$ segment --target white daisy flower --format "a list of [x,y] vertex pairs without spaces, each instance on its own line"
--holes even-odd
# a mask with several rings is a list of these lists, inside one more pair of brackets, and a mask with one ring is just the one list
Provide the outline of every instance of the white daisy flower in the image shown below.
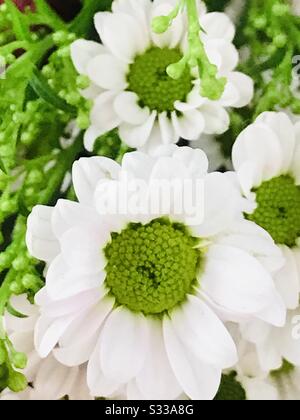
[[245,196],[254,200],[256,209],[247,217],[269,232],[285,256],[286,263],[283,267],[274,277],[277,289],[289,310],[287,322],[283,328],[274,328],[264,322],[257,322],[242,326],[243,336],[256,345],[260,364],[263,370],[268,372],[280,368],[284,359],[298,366],[300,362],[300,341],[292,338],[292,318],[297,314],[299,302],[300,278],[300,174],[300,125],[298,121],[294,126],[286,114],[269,112],[262,115],[238,137],[233,149],[233,161],[241,187]]
[[285,113],[266,112],[259,116],[256,121],[242,132],[234,144],[232,157],[234,165],[241,188],[245,196],[253,200],[256,208],[248,217],[266,230],[273,238],[276,243],[281,249],[286,259],[286,263],[282,270],[275,277],[276,284],[285,301],[287,308],[292,310],[298,308],[300,284],[300,156],[300,123],[293,124]]
[[31,385],[26,388],[26,390],[17,394],[5,389],[0,396],[0,400],[58,400],[67,397],[71,400],[88,400],[92,399],[86,383],[86,366],[78,366],[70,368],[65,366],[60,363],[50,354],[45,360],[40,358],[34,347],[34,327],[40,315],[38,306],[30,304],[26,295],[22,295],[12,297],[10,302],[12,307],[19,313],[23,315],[23,318],[19,318],[8,313],[5,316],[5,324],[6,328],[9,333],[9,338],[17,352],[23,352],[28,358],[27,367],[22,371]]
[[[257,318],[279,326],[285,323],[285,311],[283,303],[275,289],[271,273],[282,266],[282,255],[268,234],[251,222],[243,220],[242,213],[248,206],[229,176],[219,173],[207,174],[208,162],[203,151],[169,146],[159,150],[156,158],[139,152],[126,153],[121,165],[104,157],[83,158],[73,165],[73,182],[79,203],[60,200],[55,207],[36,206],[28,220],[27,245],[31,254],[49,264],[45,288],[37,295],[36,302],[40,305],[41,315],[35,331],[35,345],[41,357],[46,357],[51,351],[61,363],[72,366],[88,362],[88,384],[92,394],[105,397],[125,386],[128,399],[173,399],[184,393],[191,399],[213,399],[219,387],[222,370],[232,366],[237,362],[235,344],[218,316],[237,321]],[[201,180],[204,186],[204,220],[198,224],[189,224],[189,215],[183,212],[180,217],[172,211],[175,203],[170,200],[168,208],[153,216],[150,212],[140,215],[103,213],[104,187],[111,191],[115,183],[125,176],[135,180],[143,180],[147,187],[140,192],[140,200],[149,193],[152,183],[179,180]]]
[[92,150],[96,138],[108,131],[118,127],[120,136],[128,146],[149,151],[161,144],[175,143],[181,138],[188,140],[197,140],[201,134],[221,134],[227,130],[230,122],[226,107],[243,107],[249,103],[253,95],[253,82],[249,77],[235,70],[239,60],[238,53],[233,44],[235,29],[229,18],[224,13],[206,13],[201,9],[199,13],[200,23],[203,30],[201,37],[208,59],[218,68],[218,77],[224,77],[228,80],[224,92],[220,100],[211,100],[200,95],[201,85],[198,73],[186,68],[179,79],[175,80],[167,75],[166,70],[168,66],[180,60],[188,49],[187,36],[187,22],[181,13],[176,17],[172,26],[163,34],[154,34],[151,29],[152,18],[171,12],[177,4],[176,0],[115,0],[112,5],[112,13],[105,12],[96,14],[95,25],[103,44],[84,40],[76,40],[71,47],[71,53],[74,65],[79,73],[88,77],[91,82],[90,86],[83,94],[94,101],[90,117],[90,126],[85,134],[85,145],[88,150]]

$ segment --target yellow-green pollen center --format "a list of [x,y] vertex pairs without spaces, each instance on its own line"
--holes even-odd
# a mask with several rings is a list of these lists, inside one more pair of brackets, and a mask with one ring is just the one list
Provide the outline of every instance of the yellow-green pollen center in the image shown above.
[[257,190],[253,190],[256,194],[257,207],[254,213],[248,216],[249,219],[255,222],[269,232],[277,244],[286,245],[293,248],[300,237],[300,187],[295,184],[295,180],[290,175],[283,175],[264,182]]
[[137,56],[133,64],[131,64],[127,78],[129,86],[128,90],[136,93],[139,98],[139,105],[142,107],[148,107],[151,111],[155,110],[160,113],[165,111],[169,113],[175,110],[174,105],[175,101],[185,101],[189,92],[192,90],[192,78],[189,67],[185,70],[179,79],[175,80],[169,77],[166,70],[169,65],[178,62],[182,57],[181,52],[177,49],[173,49],[153,47],[141,55]]
[[118,305],[122,305],[134,312],[141,312],[146,315],[160,315],[170,310],[185,301],[187,294],[194,293],[194,287],[197,283],[197,279],[204,254],[198,249],[199,239],[192,237],[184,225],[172,222],[167,219],[154,219],[151,223],[145,225],[139,224],[131,224],[120,233],[113,233],[111,242],[105,247],[105,255],[107,260],[105,285],[115,298]]

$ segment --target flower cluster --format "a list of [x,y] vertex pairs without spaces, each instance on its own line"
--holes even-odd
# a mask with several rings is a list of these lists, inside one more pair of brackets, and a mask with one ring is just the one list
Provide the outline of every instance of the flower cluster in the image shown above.
[[36,0],[33,8],[19,9],[9,0],[0,7],[0,21],[7,33],[0,43],[0,55],[6,63],[4,77],[0,85],[0,221],[1,231],[0,276],[0,400],[87,400],[104,399],[149,400],[277,400],[300,399],[300,148],[299,97],[294,83],[299,73],[294,69],[300,26],[296,3],[286,0],[210,1],[182,0],[85,0],[75,20],[65,23],[44,0]]

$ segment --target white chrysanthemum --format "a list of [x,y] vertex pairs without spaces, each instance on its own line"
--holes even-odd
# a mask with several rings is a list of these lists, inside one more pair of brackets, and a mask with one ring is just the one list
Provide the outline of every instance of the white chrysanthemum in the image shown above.
[[[199,150],[170,146],[159,150],[156,158],[137,152],[125,154],[121,165],[107,158],[99,157],[81,159],[73,166],[73,182],[79,203],[61,200],[53,207],[36,206],[28,220],[27,243],[30,253],[49,264],[45,288],[35,297],[42,314],[35,331],[35,344],[40,356],[45,357],[53,350],[55,357],[62,363],[73,366],[88,362],[88,384],[93,395],[106,396],[125,386],[128,399],[173,399],[184,393],[194,399],[212,399],[218,389],[222,370],[236,364],[236,351],[234,343],[218,316],[235,321],[260,319],[278,326],[285,323],[285,311],[283,303],[275,289],[270,272],[279,269],[283,263],[281,253],[267,233],[250,221],[243,220],[242,213],[248,206],[229,176],[219,173],[207,174],[208,162],[204,153]],[[167,208],[154,216],[149,213],[131,215],[131,213],[113,214],[104,212],[103,203],[107,199],[103,191],[114,191],[115,184],[120,182],[125,176],[131,180],[144,181],[145,186],[139,190],[140,195],[127,199],[132,204],[152,194],[151,186],[165,181],[201,181],[204,185],[204,220],[198,224],[190,224],[190,215],[183,212],[180,216],[173,211],[178,196],[168,203]],[[127,209],[127,203],[122,201],[122,210]]]
[[266,372],[280,368],[284,359],[295,365],[300,365],[300,340],[294,340],[292,333],[293,326],[292,319],[298,313],[300,282],[300,182],[300,123],[293,124],[285,113],[264,113],[238,137],[233,149],[233,163],[236,169],[241,188],[247,197],[251,197],[255,201],[256,209],[249,217],[268,231],[282,251],[285,256],[286,262],[284,266],[274,277],[277,288],[289,310],[288,318],[285,326],[281,328],[274,328],[262,322],[257,322],[243,326],[243,336],[256,345],[261,368]]
[[288,116],[283,113],[267,112],[258,117],[256,121],[242,132],[238,138],[233,148],[233,163],[244,195],[254,201],[256,207],[255,211],[249,214],[249,218],[268,231],[282,251],[286,259],[286,263],[282,270],[275,277],[276,285],[285,300],[287,308],[293,310],[298,308],[300,284],[300,156],[300,122],[293,125]]
[[200,22],[205,33],[201,35],[208,57],[218,68],[220,77],[227,77],[227,83],[224,93],[220,100],[213,101],[200,96],[200,83],[197,75],[187,69],[178,81],[167,76],[166,69],[169,64],[179,61],[187,47],[187,23],[181,14],[176,18],[172,27],[163,35],[154,34],[151,30],[151,22],[153,17],[170,12],[176,4],[175,0],[114,0],[111,13],[106,12],[95,14],[95,25],[103,44],[79,39],[73,43],[71,49],[72,58],[77,71],[90,79],[91,85],[83,94],[94,101],[93,108],[90,116],[91,124],[85,135],[85,147],[91,151],[96,138],[109,130],[118,127],[121,138],[128,145],[134,148],[151,150],[162,144],[176,143],[180,137],[189,140],[197,140],[201,134],[219,134],[225,132],[229,125],[229,116],[226,107],[243,107],[249,103],[253,95],[253,82],[248,76],[235,71],[239,58],[233,43],[235,29],[229,18],[224,13],[210,13],[200,12]]
[[13,308],[25,317],[19,318],[6,313],[5,318],[5,322],[9,337],[13,345],[17,351],[25,353],[28,358],[28,362],[26,368],[22,370],[31,386],[21,393],[16,394],[6,389],[0,396],[0,400],[58,400],[67,396],[71,400],[85,400],[92,399],[86,383],[86,366],[67,367],[58,362],[51,354],[45,359],[40,358],[34,347],[34,327],[40,315],[38,306],[30,304],[27,299],[26,295],[12,297],[10,302]]

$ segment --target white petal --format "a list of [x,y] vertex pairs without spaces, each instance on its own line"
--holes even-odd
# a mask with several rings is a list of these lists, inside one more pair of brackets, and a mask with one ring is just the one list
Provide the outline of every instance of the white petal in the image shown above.
[[51,219],[53,208],[39,205],[34,207],[31,213],[28,218],[27,222],[26,243],[28,249],[31,255],[38,259],[45,261],[51,261],[60,251],[59,244],[53,233],[51,225]]
[[120,90],[125,89],[127,84],[126,79],[126,75],[127,71],[126,66],[112,55],[108,54],[101,54],[93,58],[89,63],[87,67],[87,72],[90,79],[98,86],[105,89],[112,90]]
[[103,129],[98,127],[94,125],[92,125],[85,131],[84,136],[84,146],[87,151],[92,152],[94,147],[95,141],[96,141],[98,137],[102,136],[104,134]]
[[239,55],[237,50],[233,44],[225,40],[215,39],[209,39],[203,33],[202,37],[206,52],[209,59],[211,63],[215,64],[218,68],[219,72],[218,71],[219,76],[223,76],[227,77],[228,73],[232,71],[237,67],[239,60]]
[[178,136],[173,125],[166,112],[158,114],[158,120],[161,133],[161,139],[163,144],[172,144],[177,142]]
[[172,114],[172,121],[176,132],[178,136],[184,139],[189,140],[197,140],[204,130],[205,124],[202,113],[197,110],[190,110],[185,112],[179,117],[177,115],[174,111]]
[[208,160],[206,154],[202,150],[198,149],[192,149],[189,147],[179,147],[175,149],[173,154],[173,158],[183,163],[188,169],[189,173],[191,177],[201,177],[207,174],[208,168]]
[[51,356],[44,361],[43,361],[36,378],[34,384],[35,391],[46,399],[51,400],[57,400],[67,396],[71,389],[74,384],[75,384],[78,372],[78,368],[70,369],[60,364]]
[[110,234],[103,226],[102,229],[95,229],[95,225],[87,225],[83,227],[76,227],[69,230],[62,236],[60,240],[62,252],[62,255],[68,266],[73,269],[77,269],[79,273],[91,274],[100,272],[106,266],[106,261],[103,250],[110,239]]
[[234,40],[233,39],[235,34],[235,29],[234,25],[228,16],[224,13],[214,12],[208,13],[200,17],[200,23],[206,34],[211,38],[217,38],[226,40],[230,42]]
[[71,57],[74,65],[79,74],[87,75],[87,67],[90,61],[97,55],[105,53],[106,51],[105,47],[99,43],[82,39],[74,41],[71,45]]
[[149,333],[146,319],[141,315],[133,313],[121,307],[114,310],[104,325],[101,335],[101,343],[100,356],[102,371],[108,378],[122,382],[126,382],[133,378],[141,369],[145,361],[148,345]]
[[293,251],[289,248],[285,246],[280,247],[286,260],[286,262],[282,269],[275,275],[275,282],[277,289],[282,297],[288,309],[296,309],[299,303],[299,297],[300,287],[298,274],[297,265]]
[[251,102],[254,94],[254,83],[252,79],[248,76],[242,73],[238,72],[232,72],[227,75],[227,86],[238,93],[238,97],[230,102],[227,106],[231,106],[235,108],[239,108],[243,107],[247,105]]
[[13,295],[10,299],[10,304],[13,308],[14,309],[21,314],[27,316],[36,316],[38,313],[38,309],[35,305],[30,303],[28,299],[26,294],[21,294],[23,295],[17,295],[19,296]]
[[149,323],[150,325],[150,341],[147,356],[143,368],[137,376],[136,381],[137,386],[145,399],[172,400],[179,396],[181,394],[182,390],[175,377],[168,360],[163,339],[162,330],[162,326],[160,321],[153,321]]
[[300,123],[298,122],[295,126],[296,139],[295,148],[293,156],[293,162],[292,160],[291,170],[295,178],[297,185],[300,185],[300,164],[299,166],[300,158]]
[[104,45],[118,58],[126,63],[131,63],[136,55],[143,53],[149,44],[148,34],[145,31],[142,25],[134,17],[124,13],[100,13],[102,12],[96,14],[94,19],[96,28]]
[[115,13],[124,13],[135,17],[139,22],[144,27],[146,32],[149,31],[148,17],[150,13],[151,4],[150,4],[149,0],[114,0],[112,4],[112,11]]
[[184,344],[180,341],[175,332],[171,321],[165,316],[163,323],[164,338],[168,357],[176,377],[183,390],[191,399],[200,400],[212,400],[215,396],[219,387],[221,379],[221,369],[215,368],[203,363],[188,352]]
[[155,161],[155,159],[151,157],[147,154],[140,152],[133,152],[129,153],[126,153],[123,158],[122,163],[122,169],[126,172],[130,174],[137,179],[143,179],[148,180],[153,168]]
[[95,127],[94,129],[98,134],[98,136],[107,132],[115,128],[120,124],[121,120],[117,115],[114,109],[114,102],[118,92],[112,91],[108,91],[99,95],[94,102],[92,110],[90,114],[91,125]]
[[148,108],[141,108],[138,103],[139,100],[137,95],[135,93],[126,91],[119,94],[116,98],[114,103],[114,107],[116,112],[120,119],[126,123],[134,125],[139,125],[144,124],[149,117],[150,116],[150,112]]
[[269,271],[274,273],[283,267],[285,262],[284,257],[279,247],[275,244],[273,239],[265,230],[253,222],[244,219],[234,223],[230,228],[228,234],[221,237],[218,241],[219,244],[230,245],[239,248],[256,257],[264,266]]
[[114,381],[104,376],[104,375],[101,369],[100,358],[100,350],[101,344],[100,339],[89,361],[87,371],[87,383],[92,395],[104,397],[107,397],[114,393],[119,387],[121,383],[118,380]]
[[192,227],[194,232],[201,237],[206,237],[215,235],[228,228],[241,213],[242,209],[242,205],[241,196],[236,191],[229,179],[223,174],[215,172],[207,175],[204,179],[204,220],[201,225]]
[[47,292],[52,299],[58,299],[60,300],[74,296],[82,292],[97,288],[101,286],[105,278],[105,272],[100,272],[93,274],[86,275],[78,273],[76,267],[72,268],[69,267],[63,257],[60,255],[52,262],[48,270],[46,278]]
[[248,401],[262,401],[279,400],[279,396],[276,387],[270,384],[266,380],[258,378],[243,378],[242,384],[246,391]]
[[[106,295],[102,299],[99,293],[99,302],[95,305],[91,306],[88,310],[83,312],[82,315],[76,318],[69,327],[67,331],[62,335],[59,341],[60,347],[70,347],[75,346],[94,336],[98,332],[100,327],[107,316],[113,308],[115,300],[111,298]],[[84,331],[84,336],[82,336],[82,331]],[[98,342],[98,337],[96,341]]]
[[232,157],[234,166],[236,170],[239,170],[244,163],[253,162],[256,166],[255,186],[259,186],[263,180],[267,180],[280,175],[283,161],[281,149],[279,140],[275,132],[272,131],[267,125],[259,123],[254,123],[246,128],[238,137],[233,147]]
[[205,121],[204,134],[221,134],[225,132],[229,128],[230,120],[229,116],[226,110],[221,106],[216,103],[211,102],[203,105],[200,109]]
[[237,353],[235,345],[230,335],[223,324],[208,306],[197,297],[190,295],[186,303],[179,309],[174,311],[170,315],[173,328],[177,335],[191,353],[198,359],[212,366],[218,367],[222,369],[231,367],[237,363]]
[[149,138],[156,118],[156,111],[153,111],[147,120],[142,125],[136,126],[129,124],[124,123],[120,125],[119,130],[119,134],[122,140],[130,147],[135,148],[139,148],[145,145]]
[[78,199],[81,204],[92,205],[93,203],[93,198],[97,183],[102,179],[117,179],[120,171],[120,167],[114,160],[103,157],[93,157],[89,158],[82,158],[74,163],[73,166],[72,175],[74,188]]
[[265,340],[265,341],[257,345],[257,351],[260,365],[263,371],[267,372],[277,370],[281,368],[282,364],[282,357],[280,349],[280,344],[272,334]]
[[[103,287],[97,287],[97,288],[85,291],[73,296],[66,298],[55,300],[51,300],[51,299],[40,308],[42,314],[50,318],[63,317],[67,316],[71,314],[77,315],[91,307],[97,303],[103,297],[107,294],[107,290]],[[73,317],[76,318],[76,316]]]
[[209,295],[215,302],[228,309],[243,314],[255,315],[261,311],[272,301],[275,288],[271,276],[254,257],[237,248],[220,245],[212,245],[208,251],[205,272],[201,278],[201,289]]
[[35,346],[41,358],[47,357],[51,351],[56,345],[59,339],[66,330],[73,320],[76,315],[72,314],[63,318],[59,318],[55,320],[42,316],[40,318],[36,323],[35,332]]
[[97,213],[94,209],[72,201],[60,199],[57,203],[53,210],[51,219],[52,223],[53,230],[57,238],[59,238],[67,231],[71,228],[76,226],[83,225],[90,223],[95,223],[95,226],[99,225],[99,217]]
[[295,146],[296,141],[295,136],[295,130],[293,125],[290,119],[285,113],[281,112],[278,113],[274,112],[265,112],[258,117],[256,121],[258,123],[266,124],[276,135],[278,140],[279,140],[281,149],[282,165],[281,169],[284,173],[289,171],[293,157]]
[[[173,21],[171,26],[165,33],[161,34],[157,34],[152,31],[151,33],[152,39],[155,45],[156,45],[160,48],[164,48],[166,47],[171,49],[176,47],[180,42],[182,38],[184,31],[184,24],[181,12]],[[153,6],[153,10],[151,16],[151,20],[157,16],[167,15],[174,9],[175,5],[170,2],[166,1],[158,3],[159,2],[154,2]]]

